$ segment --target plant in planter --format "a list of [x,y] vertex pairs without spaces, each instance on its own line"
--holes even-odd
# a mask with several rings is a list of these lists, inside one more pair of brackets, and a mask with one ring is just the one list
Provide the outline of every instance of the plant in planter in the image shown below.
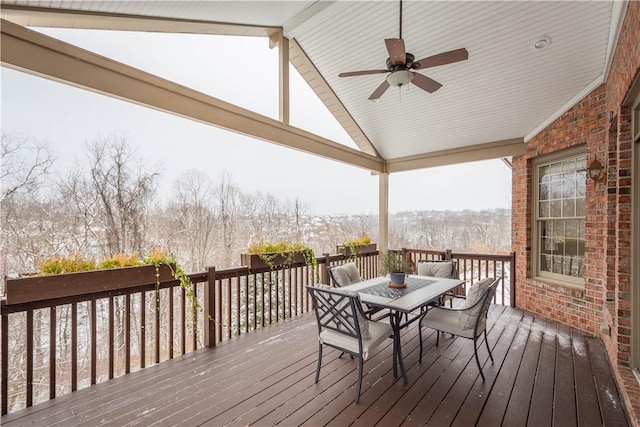
[[309,266],[317,266],[317,261],[312,249],[301,243],[291,243],[283,241],[276,243],[269,243],[261,242],[252,244],[249,248],[247,254],[241,254],[241,264],[247,266],[251,269],[268,268],[273,269],[279,267],[284,267],[303,262]]
[[376,252],[378,246],[374,243],[371,243],[371,237],[364,235],[356,239],[345,242],[341,245],[337,247],[337,252],[348,258],[354,258],[360,255]]
[[387,252],[387,253],[380,255],[379,266],[380,273],[384,275],[389,274],[390,278],[389,286],[396,288],[406,288],[405,279],[406,274],[412,273],[412,267],[406,260],[403,254],[395,252]]
[[[43,298],[47,298],[50,294],[58,296],[69,296],[79,292],[96,291],[103,289],[104,283],[118,283],[122,288],[155,282],[156,307],[159,308],[161,282],[176,279],[186,291],[186,295],[192,303],[192,313],[194,329],[197,335],[197,313],[202,308],[195,294],[194,287],[189,277],[175,259],[164,252],[156,251],[151,253],[142,259],[135,253],[130,255],[119,254],[113,257],[98,262],[75,255],[52,258],[39,263],[39,272],[24,280],[7,282],[7,296],[13,303],[18,302],[29,301],[32,297],[33,290],[38,289],[38,295]],[[41,291],[45,282],[49,284],[50,293]],[[43,278],[47,275],[53,278]]]

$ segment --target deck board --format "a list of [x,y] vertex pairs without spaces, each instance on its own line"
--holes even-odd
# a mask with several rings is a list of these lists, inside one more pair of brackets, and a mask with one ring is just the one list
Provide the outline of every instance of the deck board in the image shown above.
[[314,317],[310,315],[232,339],[213,349],[204,349],[52,400],[2,417],[2,426],[39,425],[208,425],[213,426],[280,425],[381,426],[404,425],[509,425],[628,425],[602,342],[579,332],[510,307],[492,306],[489,313],[489,342],[495,362],[491,363],[483,342],[479,343],[479,356],[487,380],[482,383],[473,354],[473,342],[465,339],[442,335],[438,347],[434,331],[423,329],[424,357],[419,362],[419,341],[416,323],[403,332],[402,343],[409,384],[393,377],[391,358],[393,344],[389,339],[365,362],[361,398],[357,405],[354,401],[358,362],[329,349],[325,349],[319,383],[314,383],[317,354],[317,329]]

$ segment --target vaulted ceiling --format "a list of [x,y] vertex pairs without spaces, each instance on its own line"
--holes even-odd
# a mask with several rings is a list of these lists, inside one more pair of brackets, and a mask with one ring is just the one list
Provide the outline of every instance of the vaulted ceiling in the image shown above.
[[[468,60],[418,71],[443,85],[432,94],[412,85],[400,88],[392,87],[374,104],[367,99],[384,80],[386,73],[340,78],[337,74],[347,71],[386,69],[387,54],[384,39],[399,37],[399,3],[394,1],[134,1],[38,1],[2,0],[2,18],[27,26],[48,26],[270,36],[276,42],[280,33],[289,40],[289,58],[352,137],[363,153],[382,158],[385,170],[390,172],[478,159],[506,157],[522,153],[527,141],[605,79],[626,3],[609,1],[578,2],[552,1],[449,2],[404,1],[402,34],[407,50],[420,59],[461,47],[469,52]],[[535,49],[533,44],[544,39],[548,45],[542,49]]]

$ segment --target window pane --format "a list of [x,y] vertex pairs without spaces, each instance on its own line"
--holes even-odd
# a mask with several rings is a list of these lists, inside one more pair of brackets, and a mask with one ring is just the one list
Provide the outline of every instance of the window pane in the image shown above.
[[574,173],[564,173],[563,176],[563,181],[562,198],[574,198],[576,195],[576,177]]
[[549,205],[550,205],[548,201],[543,201],[538,204],[540,205],[539,216],[543,218],[549,217]]
[[571,217],[571,218],[575,217],[576,208],[575,199],[567,199],[562,201],[563,206],[563,210],[562,217]]
[[550,217],[561,217],[562,215],[562,204],[561,200],[555,200],[550,202]]
[[580,197],[584,197],[586,194],[586,171],[583,170],[576,173],[576,196]]
[[562,194],[562,178],[558,175],[553,175],[551,178],[551,185],[550,183],[551,188],[550,195],[551,199],[557,199],[561,198]]
[[539,200],[548,200],[550,195],[549,192],[549,185],[548,183],[547,183],[540,184]]
[[580,198],[576,199],[576,216],[579,217],[584,217],[585,215],[585,199],[583,198]]

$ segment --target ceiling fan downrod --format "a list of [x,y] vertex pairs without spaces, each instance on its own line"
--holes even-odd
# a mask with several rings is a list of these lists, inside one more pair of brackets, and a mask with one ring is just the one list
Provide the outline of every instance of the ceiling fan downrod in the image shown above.
[[402,0],[399,0],[399,39],[402,39],[402,23],[403,11]]

